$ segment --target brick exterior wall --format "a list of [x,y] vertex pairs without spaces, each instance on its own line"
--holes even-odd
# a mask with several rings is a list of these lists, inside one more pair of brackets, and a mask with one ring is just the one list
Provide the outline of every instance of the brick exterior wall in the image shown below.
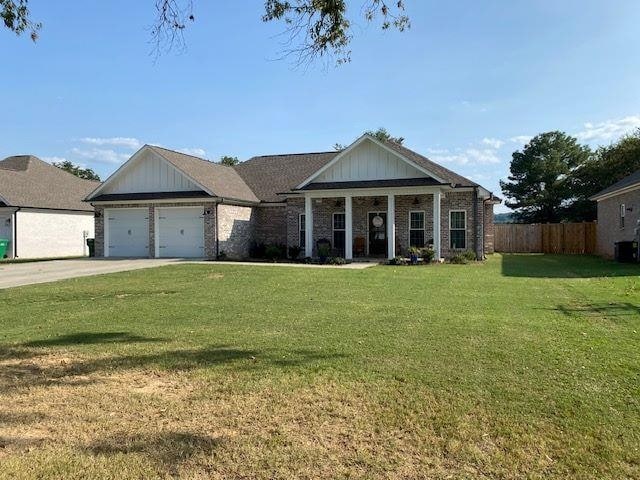
[[491,254],[495,253],[495,244],[494,239],[495,235],[494,216],[494,205],[491,203],[486,203],[484,206],[484,254]]
[[[613,258],[615,250],[615,242],[624,241],[630,241],[635,239],[634,230],[640,217],[640,189],[625,193],[609,198],[597,202],[597,216],[598,220],[597,229],[597,250],[598,254],[606,258]],[[625,216],[625,226],[621,229],[620,220],[620,204],[625,204],[626,211]]]
[[[481,227],[477,233],[477,242],[478,254],[484,250],[488,253],[493,253],[493,205],[484,205],[481,199],[477,199],[477,215],[474,222],[473,213],[474,192],[448,192],[442,195],[441,204],[441,249],[443,257],[448,258],[459,251],[474,250],[474,235],[476,222],[485,221],[484,236]],[[396,209],[396,253],[406,255],[409,247],[409,233],[410,211],[425,211],[425,244],[433,242],[433,195],[399,195],[395,197]],[[332,213],[337,212],[344,212],[344,198],[323,198],[320,203],[313,199],[314,229],[314,255],[316,255],[316,241],[321,238],[328,238],[333,242]],[[353,197],[352,207],[353,221],[353,238],[363,237],[368,248],[368,212],[387,212],[387,197]],[[449,214],[450,210],[465,210],[467,219],[466,249],[450,250],[449,225]],[[299,245],[299,215],[304,213],[304,199],[297,198],[288,200],[286,210],[287,246]],[[417,204],[413,203],[417,198]],[[377,200],[378,205],[373,204]]]
[[286,204],[281,206],[257,207],[255,210],[255,223],[254,240],[259,243],[270,244],[287,244],[287,226],[288,218]]
[[218,220],[219,248],[220,254],[224,253],[228,258],[237,259],[247,258],[249,255],[249,249],[251,242],[254,238],[255,222],[254,207],[232,205],[228,204],[218,204]]

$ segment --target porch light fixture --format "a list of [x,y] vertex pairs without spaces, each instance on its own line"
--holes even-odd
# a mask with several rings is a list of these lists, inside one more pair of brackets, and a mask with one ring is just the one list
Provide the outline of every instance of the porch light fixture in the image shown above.
[[96,210],[94,214],[94,218],[99,218],[103,215],[102,214],[100,211]]
[[378,206],[379,204],[379,200],[376,198],[374,198],[373,206],[374,204],[374,206]]
[[340,200],[336,200],[335,205],[336,207],[340,207],[341,206],[341,202]]
[[419,200],[417,196],[415,198],[414,196],[413,205],[419,205],[420,201],[419,203]]

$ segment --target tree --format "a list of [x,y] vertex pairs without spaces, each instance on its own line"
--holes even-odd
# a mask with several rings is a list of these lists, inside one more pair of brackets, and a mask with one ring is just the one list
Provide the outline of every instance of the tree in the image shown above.
[[[335,57],[337,64],[349,62],[351,58],[349,46],[353,36],[347,0],[265,0],[262,22],[280,21],[284,23],[286,39],[283,44],[282,57],[295,56],[298,64],[310,63],[320,57]],[[174,49],[183,49],[185,45],[184,32],[190,23],[195,22],[194,0],[155,0],[156,17],[151,29],[152,42],[155,47],[156,55]],[[401,32],[410,27],[410,20],[406,14],[403,0],[361,0],[361,14],[368,23],[377,19],[381,20],[380,26],[382,30],[394,28]],[[41,24],[32,22],[28,6],[28,0],[0,0],[0,13],[5,27],[19,35],[29,29],[33,41],[37,39]]]
[[568,209],[569,219],[573,221],[591,221],[597,219],[597,204],[588,198],[593,195],[640,169],[640,129],[637,129],[634,133],[624,136],[616,142],[606,147],[601,147],[585,162],[572,173],[571,184],[574,200],[569,211]]
[[234,166],[240,163],[237,157],[234,157],[225,155],[221,157],[219,163],[222,165],[230,166]]
[[[377,139],[382,142],[392,142],[400,145],[404,142],[404,137],[393,137],[385,128],[381,127],[374,131],[370,130],[363,133],[369,135]],[[333,147],[336,151],[342,150],[346,148],[346,146],[340,143],[335,143]]]
[[53,165],[82,179],[100,181],[100,177],[91,169],[87,168],[85,169],[78,166],[67,160],[60,162],[54,162]]
[[557,222],[566,218],[566,211],[573,199],[570,176],[573,170],[587,161],[591,154],[590,148],[578,144],[576,139],[562,132],[553,131],[537,135],[522,150],[513,152],[508,181],[500,181],[503,192],[507,198],[505,205],[515,210],[517,220],[528,223]]

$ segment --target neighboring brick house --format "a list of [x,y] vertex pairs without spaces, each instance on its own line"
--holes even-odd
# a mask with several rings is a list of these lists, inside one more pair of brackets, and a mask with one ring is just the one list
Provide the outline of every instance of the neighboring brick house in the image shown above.
[[144,146],[86,199],[96,208],[96,251],[99,256],[173,257],[247,258],[252,243],[275,244],[301,247],[303,256],[317,256],[317,240],[327,238],[335,254],[350,259],[357,257],[390,257],[406,253],[410,246],[433,246],[438,257],[446,258],[459,251],[472,250],[479,256],[493,252],[493,206],[500,201],[481,186],[435,163],[403,146],[364,135],[343,151],[262,156],[252,158],[234,167],[224,166],[181,153],[154,146]]
[[624,178],[610,187],[594,195],[591,200],[597,201],[597,216],[598,220],[597,231],[597,253],[607,258],[614,258],[615,242],[637,240],[640,217],[640,169],[638,171]]

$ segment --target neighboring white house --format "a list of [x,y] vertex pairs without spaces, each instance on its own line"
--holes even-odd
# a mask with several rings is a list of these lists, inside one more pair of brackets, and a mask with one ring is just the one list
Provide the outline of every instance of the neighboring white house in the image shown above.
[[85,239],[94,237],[94,208],[81,200],[98,186],[99,182],[83,180],[33,156],[24,155],[9,157],[0,162],[0,239],[10,240],[5,258],[36,258],[80,256],[89,254]]

